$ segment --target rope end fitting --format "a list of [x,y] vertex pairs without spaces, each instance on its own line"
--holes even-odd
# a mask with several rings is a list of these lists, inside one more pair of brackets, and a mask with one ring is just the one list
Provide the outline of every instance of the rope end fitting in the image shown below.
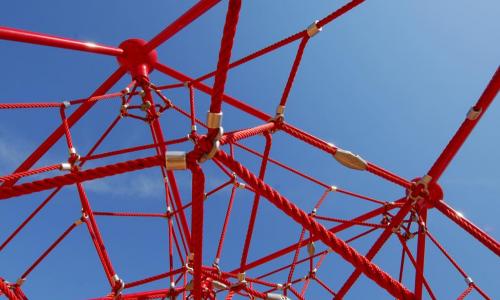
[[187,164],[186,153],[182,151],[167,151],[165,155],[165,165],[167,170],[183,170],[187,169]]
[[318,27],[317,25],[319,22],[319,20],[317,20],[312,23],[312,24],[307,27],[306,31],[308,36],[311,37],[315,36],[317,34],[322,31],[322,27]]
[[265,300],[291,300],[288,297],[281,294],[272,293],[268,293],[266,296]]
[[334,155],[333,155],[336,160],[343,165],[349,168],[357,170],[366,170],[368,164],[366,160],[365,160],[361,157],[349,151],[338,148]]
[[199,162],[202,163],[214,157],[218,151],[220,147],[220,139],[223,135],[222,118],[223,112],[215,113],[209,111],[207,114],[207,126],[209,130],[217,130],[217,133],[214,138],[212,142],[212,148],[199,159]]

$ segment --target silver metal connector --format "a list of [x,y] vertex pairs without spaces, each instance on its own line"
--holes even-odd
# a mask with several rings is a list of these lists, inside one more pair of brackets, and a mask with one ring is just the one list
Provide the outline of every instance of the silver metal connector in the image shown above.
[[165,165],[167,170],[183,170],[187,169],[187,166],[186,153],[182,151],[167,151],[165,155]]

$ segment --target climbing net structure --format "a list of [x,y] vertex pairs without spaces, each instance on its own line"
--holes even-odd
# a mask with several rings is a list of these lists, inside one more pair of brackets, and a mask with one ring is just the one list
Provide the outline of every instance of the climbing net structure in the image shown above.
[[[500,87],[500,69],[497,70],[455,134],[426,174],[409,181],[372,163],[360,156],[321,139],[286,122],[285,107],[306,46],[328,24],[357,7],[363,0],[353,0],[303,30],[238,60],[232,60],[231,56],[242,0],[229,0],[216,70],[197,78],[192,78],[160,62],[155,49],[221,1],[201,0],[151,40],[130,39],[114,47],[0,26],[0,39],[114,56],[120,67],[87,98],[60,102],[0,103],[1,110],[22,110],[51,109],[57,111],[61,124],[12,174],[0,176],[0,199],[5,200],[30,194],[35,197],[44,190],[51,193],[18,226],[0,245],[1,252],[11,243],[61,190],[70,185],[77,188],[76,198],[81,205],[81,214],[53,241],[47,241],[47,249],[16,278],[0,278],[0,294],[10,299],[29,299],[24,290],[30,275],[81,224],[88,232],[109,284],[109,292],[97,299],[195,299],[236,298],[265,299],[314,298],[309,292],[312,286],[334,299],[344,298],[361,276],[365,276],[395,299],[436,299],[433,289],[439,289],[427,280],[424,270],[426,247],[436,248],[465,281],[462,293],[454,296],[462,299],[472,292],[485,299],[491,299],[447,251],[427,226],[428,210],[438,211],[498,256],[500,251],[498,242],[455,210],[443,200],[443,192],[438,182],[446,168],[494,99]],[[161,218],[167,221],[168,259],[164,272],[144,278],[122,278],[105,246],[106,242],[99,228],[99,219],[117,217],[123,222],[135,218]],[[273,138],[277,135],[288,136],[334,158],[341,166],[377,176],[401,188],[401,198],[382,201],[328,183],[270,156]],[[275,113],[266,113],[227,94],[225,88],[228,71],[294,42],[299,46]],[[166,211],[159,213],[113,211],[95,211],[85,189],[85,182],[149,168],[160,169]],[[269,248],[266,255],[250,260],[256,224],[262,202],[271,203],[282,214],[298,225],[301,230],[283,234],[296,236],[296,242],[280,249]],[[119,113],[91,147],[80,153],[74,145],[71,127],[97,105],[113,105],[119,107]],[[277,189],[266,182],[265,177],[271,166],[323,190],[306,210],[283,194],[284,185]],[[118,146],[112,151],[100,152],[99,148],[120,121],[133,120],[151,132],[151,143],[125,148]],[[243,248],[229,244],[226,233],[230,230],[235,201],[243,193],[250,194],[253,199],[246,228],[239,230]],[[353,218],[343,218],[321,208],[332,194],[355,198],[366,205],[366,211]],[[257,119],[260,125],[244,129],[234,128],[224,132],[222,125],[222,103]],[[391,237],[399,245],[398,272],[390,272],[371,262]],[[345,275],[338,289],[327,279],[332,271],[322,270],[322,264],[336,254],[355,270]],[[176,114],[185,119],[186,137],[168,139],[159,121],[168,114]],[[69,154],[57,163],[43,167],[32,168],[59,140],[64,140]],[[210,198],[226,189],[230,191],[224,216],[220,219],[210,218],[206,211]],[[206,250],[207,219],[220,229],[216,249]],[[209,177],[208,166],[227,179],[210,191],[205,188]],[[355,248],[352,243],[371,235],[378,235],[366,253]],[[149,75],[153,70],[177,81],[166,86],[153,83]],[[256,159],[258,172],[254,172],[234,154],[237,150]],[[209,113],[200,117],[198,92],[210,96]],[[177,178],[184,172],[191,179],[190,194],[181,193]],[[189,104],[184,110],[180,100],[167,95],[174,89],[184,90]],[[130,84],[117,92],[109,92],[123,76],[131,76]],[[222,252],[240,256],[238,265],[228,265]],[[264,146],[263,152],[245,143],[247,139],[260,139]],[[162,280],[167,283],[163,289],[148,289],[148,284]],[[411,273],[414,278],[412,286],[404,285],[403,275]],[[141,158],[123,161],[120,155],[135,153]],[[87,169],[86,163],[91,161],[99,166]],[[342,233],[354,233],[348,238],[339,238]],[[155,151],[152,156],[143,155],[144,151]],[[114,159],[113,163],[99,163],[105,159]],[[185,151],[168,150],[174,146]],[[206,84],[207,80],[213,80],[213,85]]]

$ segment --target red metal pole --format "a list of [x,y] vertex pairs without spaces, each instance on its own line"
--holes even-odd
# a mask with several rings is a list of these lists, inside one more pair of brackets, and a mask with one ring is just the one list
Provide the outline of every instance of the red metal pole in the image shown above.
[[488,85],[475,105],[471,109],[462,124],[443,151],[431,168],[427,174],[431,176],[433,181],[437,181],[445,170],[448,165],[454,157],[479,121],[495,98],[500,88],[500,66],[496,71]]
[[173,36],[199,17],[219,2],[221,0],[201,0],[187,11],[181,16],[167,27],[161,32],[147,43],[145,47],[147,51],[151,51]]
[[[25,171],[29,169],[64,135],[64,127],[61,125],[15,170],[14,173]],[[119,68],[98,88],[94,92],[90,97],[97,96],[106,93],[115,83],[119,81],[126,72],[125,68]],[[73,125],[97,102],[91,101],[83,104],[75,110],[67,120],[69,128]],[[13,180],[2,183],[1,187],[6,187],[14,185],[18,180]]]
[[122,49],[89,42],[85,42],[77,40],[65,38],[34,32],[12,28],[0,26],[0,39],[47,46],[59,48],[68,49],[112,56],[118,56],[124,53]]

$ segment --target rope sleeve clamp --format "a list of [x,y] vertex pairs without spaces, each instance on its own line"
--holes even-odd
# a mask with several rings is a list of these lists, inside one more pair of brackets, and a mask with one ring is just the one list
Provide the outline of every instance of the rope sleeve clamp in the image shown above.
[[317,24],[320,22],[317,20],[307,27],[309,28],[306,29],[308,37],[312,37],[314,36],[318,33],[322,31],[322,27],[318,27]]
[[265,300],[289,300],[291,299],[283,295],[274,293],[267,293]]
[[182,151],[167,151],[165,155],[165,165],[167,170],[183,170],[187,169],[187,166],[186,153]]
[[368,164],[367,161],[358,155],[346,150],[338,148],[334,155],[333,155],[336,160],[343,165],[349,168],[357,170],[366,170]]
[[482,113],[482,109],[481,108],[471,107],[467,114],[467,119],[472,121],[477,119],[480,115]]

